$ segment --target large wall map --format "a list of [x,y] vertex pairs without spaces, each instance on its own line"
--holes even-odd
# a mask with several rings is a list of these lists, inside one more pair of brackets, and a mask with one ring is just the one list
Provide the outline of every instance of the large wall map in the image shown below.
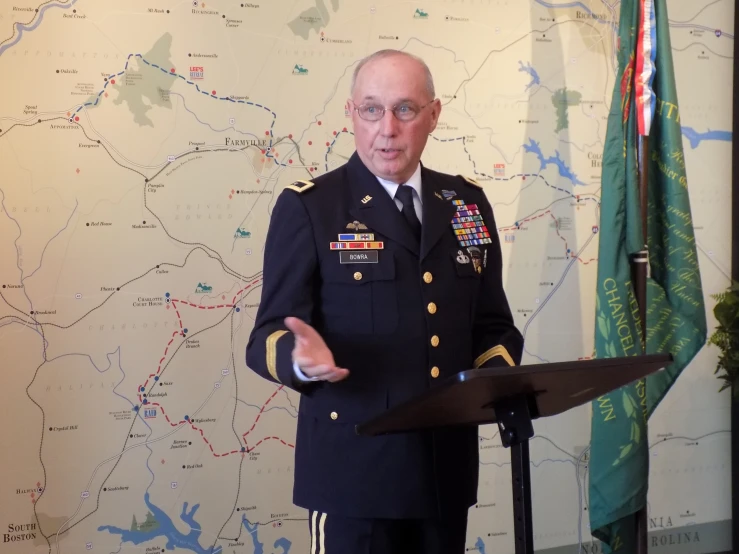
[[[433,169],[477,178],[492,201],[505,260],[506,288],[526,344],[525,363],[570,360],[592,356],[602,150],[614,76],[618,4],[601,1],[446,0],[424,3],[333,0],[266,1],[74,0],[7,0],[0,7],[0,402],[6,417],[0,429],[0,530],[3,553],[160,552],[296,554],[308,548],[306,513],[292,505],[293,445],[299,395],[261,380],[244,365],[245,344],[259,303],[264,239],[276,197],[287,183],[316,176],[346,161],[353,151],[352,127],[345,105],[353,66],[362,56],[381,48],[400,48],[424,57],[432,69],[444,110],[422,160]],[[651,421],[650,543],[653,552],[672,554],[728,551],[730,546],[729,403],[713,374],[717,352],[706,347],[680,379]],[[689,184],[706,299],[730,282],[730,202],[733,3],[727,0],[671,0],[669,7]],[[551,553],[600,552],[589,533],[587,489],[590,406],[538,423],[531,447],[537,551]],[[479,504],[470,510],[468,552],[513,552],[509,459],[492,426],[480,429],[481,477]]]

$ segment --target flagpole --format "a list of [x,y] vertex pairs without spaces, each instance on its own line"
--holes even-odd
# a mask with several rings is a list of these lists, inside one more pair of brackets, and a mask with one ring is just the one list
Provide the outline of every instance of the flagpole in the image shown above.
[[[648,169],[649,147],[648,135],[639,136],[638,116],[633,118],[638,145],[637,165],[638,171],[640,217],[642,226],[643,248],[631,256],[631,272],[634,285],[634,291],[639,310],[639,317],[641,324],[641,339],[644,351],[646,354],[646,323],[648,256],[648,250],[647,243],[648,239],[647,224],[648,194]],[[636,513],[635,522],[636,554],[648,554],[648,522],[646,504]],[[634,70],[632,80],[632,90],[636,91],[637,72]],[[637,20],[642,21],[642,16],[640,12]]]
[[[739,401],[734,394],[737,385],[733,385],[730,390],[731,438],[731,481],[732,515],[732,543],[734,550],[739,550]],[[732,140],[732,216],[731,220],[732,236],[731,276],[733,281],[739,281],[739,161],[739,144],[738,140]],[[739,55],[739,44],[734,40],[733,74],[733,85],[735,91],[739,86],[739,67],[736,60]],[[733,97],[733,127],[735,133],[739,127],[739,104],[736,93]],[[739,12],[735,5],[734,20],[734,26],[739,25]]]
[[[641,335],[642,343],[646,353],[646,322],[648,258],[647,237],[648,179],[648,156],[649,148],[648,136],[639,136],[637,127],[638,149],[638,157],[639,195],[643,240],[643,249],[631,256],[631,269],[637,303],[639,307],[639,313],[641,324]],[[636,513],[636,554],[648,554],[648,522],[646,505]],[[637,125],[636,116],[633,123]]]

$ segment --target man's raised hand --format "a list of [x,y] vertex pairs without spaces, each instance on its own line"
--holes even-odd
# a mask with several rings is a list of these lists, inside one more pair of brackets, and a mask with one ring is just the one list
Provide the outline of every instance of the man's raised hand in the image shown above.
[[284,322],[287,327],[295,336],[295,344],[292,355],[293,360],[305,375],[315,381],[322,380],[333,382],[339,381],[347,377],[350,372],[346,369],[336,367],[332,353],[320,335],[313,327],[294,317],[287,317]]

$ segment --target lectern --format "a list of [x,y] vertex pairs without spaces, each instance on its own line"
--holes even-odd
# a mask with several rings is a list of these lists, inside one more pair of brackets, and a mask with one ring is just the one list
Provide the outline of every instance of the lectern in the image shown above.
[[528,441],[534,435],[532,420],[556,415],[583,404],[666,367],[672,360],[671,354],[651,354],[638,356],[470,370],[458,373],[413,399],[386,411],[375,418],[356,427],[357,434],[370,436],[460,425],[498,424],[502,444],[511,449],[515,554],[534,554],[533,540],[529,450]]

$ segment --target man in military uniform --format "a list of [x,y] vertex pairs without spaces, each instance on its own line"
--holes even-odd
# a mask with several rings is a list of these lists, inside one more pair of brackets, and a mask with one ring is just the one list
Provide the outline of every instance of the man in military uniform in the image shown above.
[[476,427],[459,428],[375,437],[357,436],[355,425],[414,397],[457,372],[476,367],[519,365],[524,341],[515,326],[502,285],[501,252],[492,209],[480,185],[471,179],[437,173],[419,163],[429,134],[435,129],[441,109],[429,70],[420,59],[398,51],[382,51],[363,59],[354,72],[350,102],[357,149],[346,164],[317,178],[288,185],[276,200],[266,241],[262,298],[245,356],[248,366],[265,378],[301,392],[295,452],[294,504],[308,509],[313,554],[463,554],[465,545],[468,508],[476,502],[478,479],[478,435]]

